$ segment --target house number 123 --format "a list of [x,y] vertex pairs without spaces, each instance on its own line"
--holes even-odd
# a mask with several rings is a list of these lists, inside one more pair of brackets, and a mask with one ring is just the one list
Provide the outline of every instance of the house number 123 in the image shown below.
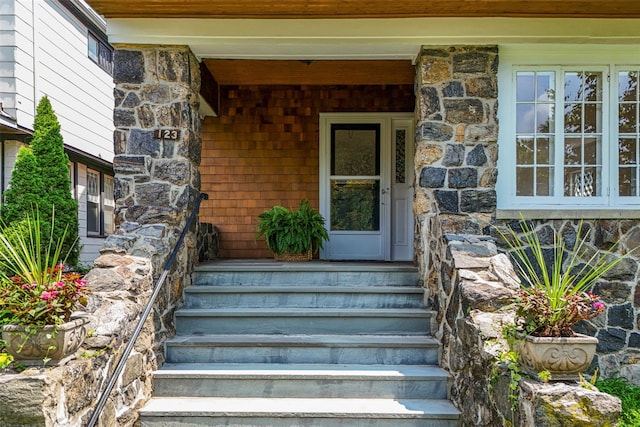
[[178,139],[180,134],[180,130],[178,129],[156,129],[154,132],[154,138],[156,139],[171,140],[176,140]]

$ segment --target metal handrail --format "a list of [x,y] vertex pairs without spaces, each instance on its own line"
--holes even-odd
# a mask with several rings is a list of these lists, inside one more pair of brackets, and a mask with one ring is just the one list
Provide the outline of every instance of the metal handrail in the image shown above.
[[165,265],[162,273],[156,283],[152,294],[146,305],[127,345],[117,364],[115,369],[110,377],[106,387],[102,392],[90,419],[86,427],[94,427],[97,422],[115,384],[123,369],[137,339],[153,307],[153,305],[167,276],[187,233],[197,214],[202,200],[208,200],[208,195],[204,193],[200,193],[193,210],[190,215],[184,228],[170,256]]

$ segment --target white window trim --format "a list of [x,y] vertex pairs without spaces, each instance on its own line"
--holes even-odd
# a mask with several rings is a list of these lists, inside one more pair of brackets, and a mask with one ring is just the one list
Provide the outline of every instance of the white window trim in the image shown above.
[[[496,188],[498,199],[498,218],[517,218],[520,212],[534,213],[538,217],[559,217],[568,209],[578,212],[577,216],[602,217],[629,217],[638,213],[629,211],[640,210],[640,197],[617,197],[617,190],[617,161],[617,126],[609,130],[609,123],[616,123],[617,110],[610,101],[617,90],[617,71],[625,68],[626,64],[637,62],[627,68],[640,69],[640,45],[611,46],[593,45],[584,46],[570,45],[509,45],[500,47],[500,57],[498,73],[498,106],[499,131],[498,144],[499,150],[498,167],[499,173]],[[515,192],[515,173],[516,151],[513,141],[515,134],[515,69],[541,70],[545,67],[562,67],[567,71],[572,68],[598,69],[605,68],[603,102],[603,182],[603,197],[594,198],[564,197],[516,197]],[[556,120],[562,120],[563,111],[556,108]],[[611,72],[610,82],[606,81],[606,72]],[[556,145],[561,145],[562,141],[556,141]],[[559,169],[556,174],[563,172]]]

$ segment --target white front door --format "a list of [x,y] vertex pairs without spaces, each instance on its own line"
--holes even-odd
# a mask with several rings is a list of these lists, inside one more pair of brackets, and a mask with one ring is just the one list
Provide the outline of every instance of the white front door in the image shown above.
[[321,255],[323,259],[338,260],[413,260],[413,216],[412,212],[413,136],[412,115],[381,113],[320,114],[320,210],[327,221],[329,239]]

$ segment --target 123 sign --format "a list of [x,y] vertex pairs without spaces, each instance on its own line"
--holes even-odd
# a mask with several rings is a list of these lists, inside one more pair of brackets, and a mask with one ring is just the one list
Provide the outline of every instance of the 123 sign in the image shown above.
[[156,139],[169,140],[178,140],[180,136],[180,129],[158,129],[154,130],[154,138]]

